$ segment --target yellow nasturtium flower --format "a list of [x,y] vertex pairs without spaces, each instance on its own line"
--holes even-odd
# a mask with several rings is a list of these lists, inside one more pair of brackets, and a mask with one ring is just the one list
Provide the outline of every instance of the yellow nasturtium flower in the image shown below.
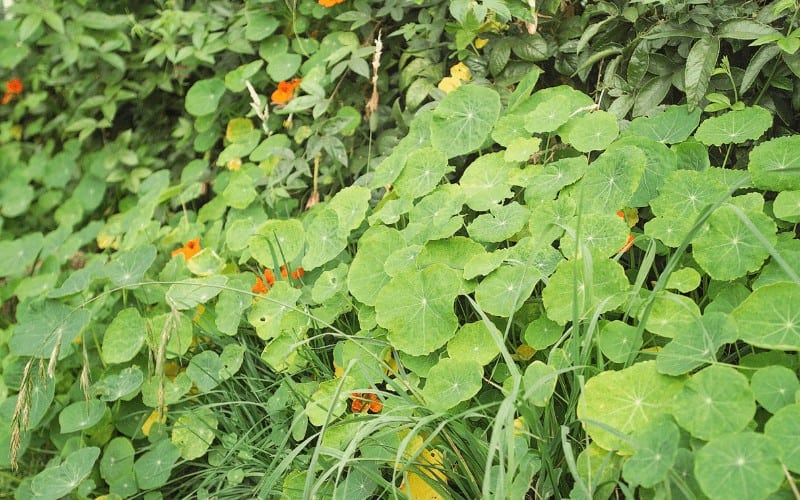
[[474,42],[474,44],[477,49],[481,49],[488,43],[488,39],[480,38],[476,38]]
[[450,76],[443,78],[438,85],[439,89],[446,93],[450,93],[451,92],[460,86],[465,82],[471,80],[471,73],[468,67],[459,61],[459,63],[450,68]]

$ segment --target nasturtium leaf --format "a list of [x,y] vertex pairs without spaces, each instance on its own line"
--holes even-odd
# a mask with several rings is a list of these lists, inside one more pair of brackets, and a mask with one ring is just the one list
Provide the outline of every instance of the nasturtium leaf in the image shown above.
[[218,426],[218,421],[212,410],[208,408],[195,409],[180,416],[173,424],[171,438],[171,442],[180,452],[180,456],[188,461],[204,456],[214,439],[216,430]]
[[89,428],[99,422],[107,408],[106,404],[102,401],[91,399],[87,401],[79,401],[71,404],[62,410],[59,415],[59,421],[61,433],[65,434]]
[[781,464],[779,443],[767,436],[753,432],[722,435],[712,440],[702,448],[696,452],[694,472],[697,480],[704,493],[710,497],[719,498],[766,498],[778,490],[785,479],[783,468]]
[[509,254],[509,263],[501,266],[488,275],[484,280],[480,282],[475,291],[475,299],[484,312],[501,317],[509,317],[522,306],[530,296],[537,283],[551,274],[555,269],[561,259],[560,254],[551,247],[547,246],[542,248],[534,249],[526,254],[524,259],[517,258],[513,253]]
[[797,473],[800,472],[800,403],[797,403],[785,406],[776,412],[767,422],[764,427],[764,431],[766,435],[774,439],[779,445],[782,451],[782,461],[790,471]]
[[192,322],[186,317],[179,314],[165,313],[152,317],[146,318],[146,340],[151,349],[155,352],[161,343],[161,339],[166,335],[168,339],[166,349],[166,354],[167,358],[172,358],[176,356],[185,354],[188,350],[193,338],[193,329]]
[[347,275],[349,268],[347,264],[341,263],[336,268],[324,271],[320,275],[314,283],[312,290],[312,299],[316,304],[321,304],[343,290],[344,290],[347,284]]
[[482,321],[468,323],[460,327],[456,334],[447,344],[447,351],[450,358],[462,360],[470,360],[475,361],[482,365],[486,365],[498,356],[500,349],[495,338],[503,339],[502,333],[490,322],[488,328],[486,323]]
[[677,454],[680,438],[679,429],[667,414],[662,414],[650,421],[648,425],[633,434],[636,451],[623,465],[623,477],[630,483],[650,488],[665,480],[674,463]]
[[254,125],[251,119],[247,118],[236,117],[229,120],[226,128],[225,139],[230,142],[241,142],[249,134],[254,130]]
[[570,492],[570,498],[579,499],[598,498],[609,499],[618,483],[621,467],[621,456],[615,452],[604,449],[591,441],[588,446],[581,451],[576,460],[577,472],[584,485],[593,491],[588,492],[576,484]]
[[508,239],[520,231],[527,225],[531,212],[526,206],[523,206],[516,202],[511,202],[511,204],[494,207],[490,209],[491,214],[482,214],[477,217],[467,226],[467,230],[471,238],[476,241],[483,242],[500,242]]
[[458,271],[463,271],[468,261],[474,256],[483,253],[484,249],[480,244],[469,238],[461,236],[456,236],[446,239],[429,241],[421,249],[416,257],[416,264],[418,268],[424,268],[433,264],[438,263],[444,264]]
[[[683,331],[694,328],[700,322],[700,310],[695,301],[688,297],[665,291],[656,293],[649,315],[646,319],[645,329],[660,336],[671,338]],[[638,319],[643,320],[644,309],[640,309]]]
[[264,348],[261,354],[261,359],[272,369],[278,372],[285,372],[289,374],[293,374],[301,370],[305,365],[307,361],[304,353],[297,345],[298,339],[293,333],[283,333],[269,342]]
[[133,469],[135,450],[130,440],[125,437],[114,437],[105,447],[100,461],[99,468],[100,475],[106,482],[109,486],[113,487],[124,481],[129,475],[133,476]]
[[384,263],[384,270],[391,278],[408,270],[420,268],[416,264],[416,258],[423,249],[422,245],[411,245],[397,250],[387,257]]
[[605,371],[588,380],[577,403],[577,415],[590,437],[601,447],[608,450],[619,450],[628,456],[635,450],[631,442],[594,423],[604,424],[626,435],[647,428],[650,421],[659,415],[670,411],[673,397],[680,391],[683,383],[680,379],[659,374],[656,370],[654,360],[638,363],[619,371]]
[[44,238],[40,232],[27,234],[19,238],[11,240],[0,241],[0,261],[4,263],[0,271],[0,277],[7,277],[23,274],[26,270],[37,258],[44,242]]
[[636,352],[641,348],[643,342],[642,335],[637,333],[638,329],[634,326],[615,320],[603,324],[598,335],[598,344],[604,356],[616,363],[624,363]]
[[263,9],[256,9],[252,10],[247,10],[245,13],[247,24],[245,28],[245,39],[253,41],[260,41],[272,35],[281,24],[279,20],[270,14],[270,12]]
[[624,301],[624,296],[630,285],[623,268],[619,263],[608,259],[592,259],[590,264],[584,256],[576,259],[561,262],[543,290],[542,295],[548,318],[562,325],[573,319],[573,304],[577,301],[578,320],[614,309]]
[[[184,373],[180,373],[173,379],[164,376],[163,383],[163,390],[164,398],[163,403],[167,405],[178,403],[191,389],[193,381]],[[147,406],[155,408],[160,404],[159,399],[159,376],[155,375],[145,381],[142,387],[142,402]]]
[[677,290],[682,293],[687,293],[693,291],[700,285],[701,277],[699,272],[693,268],[687,267],[671,272],[667,281],[666,288]]
[[433,191],[448,169],[447,158],[443,152],[430,146],[412,151],[407,157],[403,169],[395,181],[395,188],[401,197],[416,199]]
[[755,399],[746,377],[733,368],[720,365],[711,365],[698,372],[686,381],[682,390],[674,399],[673,413],[679,425],[699,439],[709,440],[725,434],[738,432],[744,429],[753,418],[756,408]]
[[531,133],[526,130],[525,125],[525,120],[523,115],[515,114],[505,115],[500,117],[494,127],[491,133],[492,139],[499,144],[507,148],[517,141],[527,141],[531,139]]
[[524,373],[523,378],[523,399],[535,406],[541,407],[545,407],[553,394],[558,377],[555,368],[536,359],[533,363],[529,364]]
[[[722,205],[712,214],[708,221],[708,229],[702,232],[692,241],[693,255],[698,264],[713,278],[719,280],[732,280],[759,269],[770,254],[762,243],[762,238],[774,246],[776,239],[776,226],[773,220],[762,212],[750,210],[744,211],[730,205]],[[756,236],[749,228],[747,222],[755,227],[760,234]],[[748,221],[742,220],[742,216]]]
[[46,296],[50,298],[60,298],[77,293],[89,291],[91,283],[104,276],[104,266],[107,258],[103,255],[99,255],[89,260],[83,268],[74,271],[70,273],[59,288],[50,291]]
[[524,340],[526,344],[535,349],[540,350],[544,349],[552,345],[561,338],[564,330],[562,326],[546,317],[547,316],[541,316],[528,324],[524,333]]
[[128,400],[137,394],[144,380],[144,375],[142,371],[139,367],[134,365],[125,368],[114,374],[108,374],[92,386],[92,394],[99,397],[102,401],[115,401],[121,399]]
[[301,291],[290,286],[287,281],[277,281],[272,287],[267,295],[254,303],[249,311],[248,318],[249,323],[255,327],[257,335],[264,340],[268,340],[277,337],[281,332],[281,323],[284,315],[296,307],[296,303],[301,294]]
[[[789,270],[793,270],[795,274],[800,274],[800,239],[795,239],[794,234],[785,232],[778,235],[779,238],[775,248],[779,256],[781,256]],[[760,271],[757,278],[752,284],[752,289],[754,290],[763,286],[779,282],[794,281],[793,277],[789,275],[785,269],[772,257]]]
[[663,144],[674,144],[683,142],[687,139],[699,124],[702,109],[696,108],[689,113],[687,104],[679,106],[669,106],[663,113],[650,117],[641,117],[634,119],[622,133],[620,137],[635,136],[647,137]]
[[654,214],[661,216],[673,216],[688,219],[690,223],[708,206],[718,201],[727,195],[727,190],[725,186],[706,172],[702,172],[687,170],[677,170],[667,175],[663,184],[659,189],[659,196],[652,200],[651,207]]
[[785,221],[795,223],[800,222],[800,190],[796,190],[792,191],[780,191],[774,201],[773,208],[773,212],[776,217]]
[[415,203],[408,216],[409,222],[402,232],[403,236],[408,243],[422,245],[428,241],[448,238],[463,227],[463,220],[460,214],[464,201],[464,197],[457,185],[449,184],[444,184],[431,193]]
[[218,354],[212,351],[204,351],[194,355],[186,369],[186,373],[200,392],[203,393],[210,391],[218,385],[222,379],[219,375],[223,367]]
[[478,253],[470,258],[464,265],[464,279],[471,280],[479,276],[483,276],[487,275],[500,266],[504,261],[508,254],[508,249],[499,249],[493,252],[486,252]]
[[501,106],[499,94],[494,90],[490,88],[471,85],[462,85],[450,93],[442,100],[434,111],[431,123],[431,140],[434,147],[446,154],[448,158],[465,154],[480,148],[486,140],[499,116]]
[[[620,217],[613,213],[591,213],[583,215],[579,215],[571,220],[565,230],[565,234],[561,239],[560,246],[562,253],[569,258],[574,258],[575,255],[581,255],[586,249],[596,258],[605,258],[616,254],[626,243],[627,238],[630,233],[627,223]],[[577,249],[575,236],[580,231]]]
[[800,304],[800,284],[785,282],[779,282],[758,288],[750,295],[734,310],[732,314],[737,324],[740,339],[754,346],[769,349],[795,351],[800,349],[800,309],[795,305]]
[[377,294],[385,284],[389,282],[390,276],[384,270],[384,262],[391,254],[406,246],[403,238],[397,230],[384,226],[374,226],[366,231],[358,241],[358,250],[349,268],[347,282],[350,293],[359,301],[367,305],[375,305]]
[[166,299],[169,304],[180,310],[185,310],[193,308],[200,304],[205,303],[220,293],[223,287],[227,282],[228,278],[221,275],[216,275],[207,277],[184,280],[178,283],[172,284],[166,292]]
[[429,370],[422,395],[427,403],[427,407],[433,411],[440,412],[446,411],[454,406],[475,396],[479,391],[482,385],[483,368],[477,361],[462,359],[444,358]]
[[346,411],[347,405],[347,401],[352,391],[358,388],[355,383],[355,379],[350,377],[337,378],[320,383],[317,389],[311,396],[306,405],[306,413],[311,424],[315,426],[321,426],[330,420],[336,419]]
[[325,208],[314,217],[306,227],[306,239],[308,244],[302,262],[302,266],[307,271],[320,267],[336,257],[346,247],[349,230],[340,227],[339,217],[333,209]]
[[507,148],[504,155],[504,159],[510,162],[519,161],[524,162],[529,160],[540,149],[541,139],[535,137],[533,138],[516,138],[512,140],[507,144]]
[[491,153],[479,157],[469,165],[462,175],[459,183],[466,198],[465,202],[472,209],[478,211],[485,211],[513,195],[510,189],[510,171],[516,164],[510,164],[505,161],[502,153]]
[[442,264],[434,264],[420,271],[412,270],[397,275],[384,287],[378,293],[375,303],[377,323],[388,330],[387,338],[395,348],[413,355],[422,355],[427,354],[444,345],[456,332],[458,321],[453,308],[455,299],[461,288],[461,280],[457,272]]
[[82,331],[90,323],[91,313],[85,309],[75,310],[65,304],[55,301],[33,302],[29,306],[17,308],[17,324],[12,331],[8,344],[11,354],[18,356],[29,356],[47,359],[53,354],[56,344],[60,340],[58,347],[61,358],[70,352],[66,348]]
[[363,221],[368,208],[371,194],[368,188],[361,186],[349,186],[337,192],[334,196],[328,203],[327,207],[337,213],[342,231],[351,231],[357,229]]
[[573,118],[560,128],[559,134],[578,151],[585,152],[603,150],[616,139],[619,133],[618,121],[616,116],[606,111],[594,111],[594,112]]
[[757,188],[773,191],[787,191],[800,189],[800,136],[792,135],[772,139],[755,146],[750,153],[748,169],[752,176],[753,183]]
[[100,449],[96,447],[89,447],[76,450],[69,454],[61,464],[46,468],[34,476],[30,484],[30,490],[37,498],[61,498],[72,492],[89,476],[100,453]]
[[532,208],[532,215],[529,221],[529,229],[531,236],[543,242],[551,243],[560,237],[564,232],[564,228],[576,213],[576,201],[569,196],[560,196],[558,199],[545,201]]
[[543,101],[536,106],[533,110],[524,115],[524,121],[525,129],[530,133],[542,133],[553,132],[568,121],[573,111],[570,106],[570,100],[568,96],[564,95],[554,95],[553,97]]
[[238,209],[245,209],[255,200],[258,194],[255,188],[255,181],[244,171],[240,170],[231,173],[228,184],[225,187],[221,196],[227,206]]
[[300,256],[304,248],[306,236],[302,223],[296,219],[274,219],[265,222],[258,228],[257,233],[248,240],[248,246],[250,253],[264,268],[273,269],[288,262],[292,262]]
[[273,161],[280,158],[287,158],[292,159],[294,155],[291,149],[291,140],[284,134],[274,134],[265,139],[254,149],[250,152],[249,159],[254,162],[262,162],[266,160]]
[[225,85],[224,81],[218,78],[212,78],[195,82],[186,94],[185,107],[188,113],[194,116],[201,116],[210,114],[216,111],[220,100],[225,92]]
[[134,470],[138,486],[141,490],[156,489],[165,485],[169,479],[173,468],[175,464],[181,455],[181,451],[169,440],[163,439],[155,444],[153,448],[141,455],[134,463]]
[[689,372],[707,363],[713,363],[716,359],[716,353],[722,345],[736,341],[737,336],[736,327],[729,315],[719,312],[707,311],[700,321],[694,321],[690,324],[686,324],[684,329],[675,330],[673,338],[657,355],[657,367],[659,372],[668,375],[681,375]]
[[797,376],[794,371],[784,366],[778,365],[771,365],[759,369],[753,373],[750,383],[758,403],[769,412],[774,414],[782,408],[795,403],[795,393],[800,387],[800,383]]
[[106,275],[110,280],[113,286],[117,287],[131,285],[142,281],[145,273],[151,266],[155,260],[157,252],[155,247],[151,245],[145,245],[129,251],[118,252],[105,267],[105,271]]
[[250,305],[252,301],[251,289],[255,279],[252,275],[240,275],[231,277],[227,285],[230,289],[221,290],[215,305],[215,325],[220,332],[231,336],[236,335],[244,312]]
[[[360,332],[357,336],[353,336],[348,340],[337,343],[334,353],[334,361],[337,367],[341,365],[345,375],[352,377],[352,384],[363,389],[369,388],[383,381],[385,374],[384,370],[386,366],[383,362],[386,357],[388,350],[382,338],[376,338],[377,335],[367,332]],[[336,356],[340,352],[342,356]]]
[[625,146],[604,152],[589,166],[584,176],[576,186],[576,190],[572,196],[576,196],[583,213],[598,212],[602,213],[615,212],[625,206],[630,206],[629,201],[638,188],[644,172],[647,161],[645,154],[638,148],[630,146]]
[[301,56],[297,54],[287,52],[270,58],[266,70],[267,73],[272,80],[276,82],[287,80],[295,76],[302,62]]
[[260,70],[264,63],[264,60],[256,60],[246,64],[241,65],[235,69],[226,73],[225,78],[225,84],[227,89],[233,92],[243,92],[246,88],[246,81],[250,79]]
[[651,199],[655,198],[663,184],[666,176],[678,168],[677,159],[675,153],[661,143],[648,138],[629,136],[615,141],[608,150],[620,147],[632,146],[644,153],[646,160],[644,171],[639,186],[629,201],[627,206],[636,207],[643,207],[648,205]]
[[749,140],[755,140],[762,136],[772,125],[772,116],[769,111],[758,106],[754,106],[739,110],[729,111],[719,116],[708,118],[702,122],[695,133],[695,138],[700,142],[706,145],[720,146],[726,144],[739,144]]
[[536,206],[542,202],[555,199],[562,188],[574,183],[583,176],[588,166],[587,157],[582,155],[577,157],[564,158],[548,164],[543,167],[539,166],[528,167],[525,171],[531,170],[533,171],[525,188],[525,200],[528,205]]

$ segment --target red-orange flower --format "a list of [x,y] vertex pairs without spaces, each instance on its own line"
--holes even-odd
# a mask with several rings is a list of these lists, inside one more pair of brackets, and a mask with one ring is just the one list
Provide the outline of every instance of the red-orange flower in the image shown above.
[[318,0],[318,3],[324,7],[329,8],[344,2],[344,0]]
[[20,94],[23,90],[24,87],[22,81],[17,78],[14,78],[6,83],[6,92],[13,94]]
[[271,102],[279,104],[284,104],[290,101],[294,96],[295,91],[299,86],[302,79],[296,78],[289,81],[282,81],[278,83],[278,87],[271,95]]
[[351,411],[354,413],[365,413],[369,412],[373,413],[377,413],[381,412],[383,406],[377,395],[373,393],[354,393],[350,393],[353,400],[351,404]]
[[175,256],[181,253],[187,261],[195,255],[200,252],[201,248],[200,241],[199,237],[194,239],[190,240],[182,247],[172,251],[171,255]]
[[265,269],[263,274],[264,276],[264,280],[270,287],[274,285],[275,281],[275,277],[273,273],[270,269]]
[[256,283],[251,289],[252,292],[261,294],[269,292],[269,288],[265,283],[260,277],[256,277]]
[[282,264],[280,273],[283,278],[288,278],[288,273],[286,265],[283,265]]
[[[629,234],[626,241],[626,244],[618,250],[618,253],[622,253],[628,251],[632,246],[634,239],[634,238],[633,234]],[[615,214],[621,218],[625,219],[625,215],[623,211],[621,210],[619,211]]]
[[296,270],[291,273],[293,278],[297,279],[301,278],[304,274],[304,270],[302,267],[298,267]]

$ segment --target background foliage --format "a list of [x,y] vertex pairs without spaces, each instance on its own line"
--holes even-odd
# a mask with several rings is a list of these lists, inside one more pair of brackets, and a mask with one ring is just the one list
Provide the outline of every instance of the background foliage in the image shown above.
[[0,486],[19,498],[96,497],[351,497],[478,498],[653,496],[797,496],[800,326],[797,229],[800,193],[796,112],[799,107],[797,2],[533,1],[185,1],[144,3],[55,0],[16,3],[0,23],[0,78],[8,84],[0,111],[0,353],[3,365],[0,392]]

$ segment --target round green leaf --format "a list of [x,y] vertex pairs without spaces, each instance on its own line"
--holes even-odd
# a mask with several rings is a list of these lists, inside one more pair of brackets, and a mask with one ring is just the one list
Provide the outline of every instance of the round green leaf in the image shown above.
[[408,155],[403,169],[395,182],[395,186],[400,196],[415,199],[431,192],[441,180],[448,169],[447,158],[444,153],[434,148],[427,147],[415,150]]
[[299,257],[305,246],[306,233],[301,222],[296,219],[274,219],[266,222],[259,227],[256,234],[248,240],[248,247],[252,256],[265,268],[276,269],[281,265],[293,261]]
[[218,385],[221,380],[219,375],[222,368],[222,364],[218,355],[212,351],[204,351],[193,356],[186,370],[186,373],[200,392],[208,392]]
[[700,286],[701,276],[699,272],[693,268],[686,267],[675,271],[670,274],[666,286],[667,289],[675,289],[682,293],[688,293]]
[[785,478],[779,458],[780,450],[777,443],[764,435],[751,432],[725,435],[711,441],[696,453],[694,472],[700,486],[705,494],[713,498],[738,498],[759,499],[766,498],[779,489]]
[[442,100],[434,111],[431,126],[431,138],[433,146],[446,154],[448,158],[465,154],[480,148],[486,140],[499,116],[501,106],[499,94],[494,89],[470,85],[462,85],[450,93]]
[[172,429],[171,441],[179,451],[181,457],[187,460],[192,460],[205,455],[214,438],[218,423],[217,419],[212,410],[205,408],[197,409],[180,416],[175,422]]
[[61,358],[72,351],[66,348],[82,331],[89,323],[91,316],[90,312],[85,309],[74,311],[72,307],[57,301],[32,302],[29,307],[20,307],[17,311],[17,323],[8,341],[8,346],[12,354],[20,356],[33,356],[38,358],[49,359],[53,353],[60,336],[59,354]]
[[270,59],[266,69],[267,73],[272,80],[276,82],[288,80],[296,74],[302,62],[301,55],[286,52],[275,56]]
[[100,453],[100,449],[96,447],[80,448],[69,454],[61,464],[47,468],[34,476],[30,484],[30,489],[38,498],[60,498],[67,495],[80,485],[82,481],[89,476]]
[[582,155],[577,157],[564,158],[548,164],[542,167],[536,166],[527,167],[524,171],[532,174],[525,186],[525,200],[528,205],[535,206],[542,202],[555,199],[561,189],[575,182],[582,177],[588,166],[587,156]]
[[707,308],[706,313],[700,320],[685,324],[685,328],[674,332],[673,340],[666,345],[657,355],[657,366],[660,373],[671,375],[680,375],[691,371],[705,364],[715,362],[717,352],[723,344],[734,342],[737,338],[735,325],[730,315],[720,312],[713,312]]
[[428,374],[422,394],[427,403],[427,407],[434,411],[443,412],[476,395],[482,386],[483,367],[476,361],[444,358],[431,368]]
[[789,222],[796,223],[800,222],[800,190],[796,190],[792,191],[780,191],[774,201],[773,208],[774,215],[778,218]]
[[753,183],[757,188],[774,191],[800,190],[800,136],[792,135],[777,138],[764,142],[753,148],[750,153],[748,169],[751,174]]
[[608,149],[629,146],[635,147],[645,154],[646,160],[644,171],[639,186],[631,198],[628,206],[637,207],[643,207],[648,205],[652,199],[656,197],[667,176],[678,168],[677,157],[674,152],[662,144],[654,140],[642,137],[629,136],[615,141]]
[[613,213],[626,206],[630,206],[629,201],[637,189],[644,173],[647,157],[640,149],[632,146],[627,146],[608,150],[600,155],[588,168],[585,175],[578,184],[578,195],[583,213],[597,212],[602,213]]
[[212,78],[195,82],[186,94],[185,107],[188,113],[194,116],[202,116],[210,114],[216,111],[220,100],[225,92],[225,85],[224,81],[218,78]]
[[566,95],[557,94],[537,104],[533,111],[527,113],[524,117],[524,121],[525,129],[530,133],[542,133],[553,132],[568,121],[573,111],[574,111],[570,105],[570,97]]
[[295,307],[296,303],[302,292],[299,290],[291,287],[287,281],[283,280],[275,283],[270,290],[267,296],[255,301],[249,312],[248,317],[249,323],[255,327],[257,335],[264,340],[268,340],[277,337],[281,332],[281,323],[285,315]]
[[565,141],[572,145],[577,151],[586,152],[603,150],[616,139],[619,133],[619,129],[617,117],[613,114],[606,111],[596,111],[575,118],[569,121],[562,129],[559,133],[565,137]]
[[616,363],[624,363],[636,352],[641,348],[643,342],[642,335],[637,333],[638,329],[634,326],[616,320],[603,324],[598,335],[598,344],[604,356]]
[[103,401],[93,399],[88,401],[79,401],[71,404],[62,410],[59,415],[59,422],[62,434],[78,431],[91,427],[100,421],[107,407]]
[[495,207],[490,210],[492,214],[481,214],[470,223],[467,227],[467,231],[472,239],[480,242],[500,242],[510,238],[514,235],[522,230],[527,224],[531,214],[530,210],[516,202]]
[[325,208],[314,217],[306,227],[307,250],[301,265],[308,271],[321,266],[333,259],[346,247],[349,231],[341,227],[339,217],[333,209]]
[[[612,213],[592,213],[582,214],[572,219],[566,229],[565,234],[561,239],[560,247],[563,253],[569,258],[574,258],[575,254],[580,255],[587,249],[595,258],[607,258],[617,253],[626,243],[630,230],[624,219]],[[575,238],[578,230],[580,230],[580,238],[577,250]]]
[[205,303],[217,295],[222,291],[222,287],[227,283],[228,277],[220,275],[216,275],[207,277],[183,280],[170,286],[166,293],[166,297],[167,303],[173,306],[178,310],[185,310],[194,308],[200,304]]
[[412,270],[397,275],[379,292],[375,304],[377,323],[388,330],[387,338],[395,348],[413,355],[422,355],[427,354],[444,345],[456,332],[458,321],[453,309],[454,300],[461,290],[461,281],[457,272],[442,264],[434,264],[421,271]]
[[502,334],[492,323],[487,329],[487,325],[483,320],[463,325],[452,339],[447,344],[447,351],[450,358],[456,359],[477,361],[480,365],[485,365],[495,359],[500,352],[500,350],[494,338],[502,338]]
[[775,414],[778,410],[795,402],[795,395],[800,385],[797,376],[794,371],[784,366],[778,365],[771,365],[758,370],[752,375],[751,382],[752,389],[759,404],[769,412]]
[[581,258],[561,262],[543,290],[542,297],[549,318],[562,326],[573,319],[573,303],[577,300],[578,319],[612,310],[621,304],[625,299],[624,294],[630,286],[622,266],[613,260],[605,259],[592,259],[589,269],[586,269],[588,263]]
[[133,476],[133,469],[135,450],[130,440],[125,437],[116,437],[105,446],[100,463],[99,469],[101,477],[112,487],[118,486],[121,483],[127,482],[128,477]]
[[772,116],[769,111],[758,106],[754,106],[739,110],[729,111],[719,116],[708,118],[702,122],[695,133],[695,138],[700,142],[707,145],[720,146],[724,144],[739,144],[749,140],[755,140],[762,136],[772,125]]
[[506,162],[502,153],[492,153],[483,155],[471,163],[464,172],[459,182],[462,191],[466,198],[465,202],[472,209],[478,211],[485,211],[513,195],[510,189],[510,177],[509,172],[512,165]]
[[787,282],[780,282],[774,284],[761,287],[756,290],[735,309],[732,314],[738,326],[739,335],[742,340],[755,346],[764,348],[795,351],[800,349],[800,310],[797,306],[800,302],[800,285]]
[[545,407],[553,394],[558,377],[555,368],[538,360],[536,360],[526,368],[523,378],[523,385],[524,389],[523,398],[534,406]]
[[280,21],[274,17],[267,11],[263,9],[247,10],[245,16],[247,20],[247,24],[245,30],[245,39],[253,41],[259,41],[271,36],[280,25]]
[[145,342],[145,322],[136,308],[126,308],[119,312],[108,327],[103,338],[101,353],[104,363],[123,363],[131,360],[138,354]]
[[661,415],[653,419],[646,427],[633,434],[636,444],[636,450],[634,455],[623,464],[623,477],[630,483],[650,488],[665,480],[674,463],[677,454],[680,437],[679,429],[667,415]]
[[[700,310],[695,301],[688,297],[669,292],[663,291],[656,294],[645,326],[646,330],[661,336],[671,338],[688,329],[695,327],[700,322]],[[639,319],[643,318],[644,308],[639,313]]]
[[699,124],[702,109],[696,107],[689,113],[687,104],[682,106],[668,106],[664,112],[651,117],[641,117],[634,119],[622,133],[622,137],[633,136],[647,137],[663,144],[672,144],[681,143],[686,140]]
[[[162,379],[163,383],[164,404],[168,405],[176,403],[182,399],[184,395],[190,391],[192,386],[191,379],[184,373],[180,373],[172,380],[166,378]],[[147,406],[154,408],[159,405],[159,376],[155,375],[145,381],[142,387],[142,402]]]
[[582,421],[587,432],[598,445],[608,450],[619,450],[626,454],[630,454],[635,450],[630,441],[594,423],[603,424],[627,435],[646,428],[651,420],[661,414],[670,412],[673,397],[681,390],[683,383],[680,379],[659,374],[653,361],[638,363],[619,371],[604,371],[587,381],[577,404],[577,416]]
[[146,452],[139,457],[134,464],[134,470],[138,486],[141,490],[156,489],[164,486],[170,477],[172,469],[181,455],[180,450],[169,440],[164,439],[156,443],[152,449]]
[[334,210],[338,215],[341,228],[348,231],[357,229],[361,224],[369,207],[371,193],[369,189],[362,186],[349,186],[337,192],[335,196],[328,202],[327,208]]
[[547,316],[541,316],[527,325],[524,335],[524,340],[526,344],[535,349],[540,350],[544,349],[552,345],[561,338],[564,330],[562,326],[546,317]]
[[405,246],[405,241],[397,230],[384,226],[374,226],[367,230],[359,240],[357,253],[351,264],[347,281],[350,293],[358,300],[364,304],[375,305],[377,294],[389,281],[390,277],[384,270],[384,263],[391,254]]
[[129,400],[137,394],[144,380],[144,375],[141,369],[137,366],[130,366],[120,371],[119,373],[107,375],[102,379],[92,386],[92,393],[97,396],[103,401],[115,401],[119,399]]
[[320,383],[317,389],[310,397],[306,406],[306,413],[311,424],[315,426],[322,426],[330,419],[334,419],[344,414],[347,408],[347,400],[353,390],[357,388],[354,378],[346,377],[345,379],[337,378]]
[[787,468],[793,472],[800,473],[800,404],[796,403],[784,407],[777,411],[765,425],[764,430],[765,434],[773,438],[779,445],[782,451],[782,459]]
[[712,365],[695,374],[686,382],[682,391],[675,397],[673,413],[679,425],[698,438],[708,440],[726,434],[743,430],[753,418],[756,408],[754,396],[746,377],[733,368],[720,365]]
[[[698,264],[714,279],[727,281],[732,280],[759,269],[770,254],[761,241],[761,237],[774,246],[776,239],[776,226],[773,220],[762,212],[750,210],[744,211],[728,205],[716,209],[709,219],[707,230],[703,231],[692,241],[693,255]],[[756,235],[751,232],[747,223],[738,216],[737,212],[742,214],[762,234]]]

